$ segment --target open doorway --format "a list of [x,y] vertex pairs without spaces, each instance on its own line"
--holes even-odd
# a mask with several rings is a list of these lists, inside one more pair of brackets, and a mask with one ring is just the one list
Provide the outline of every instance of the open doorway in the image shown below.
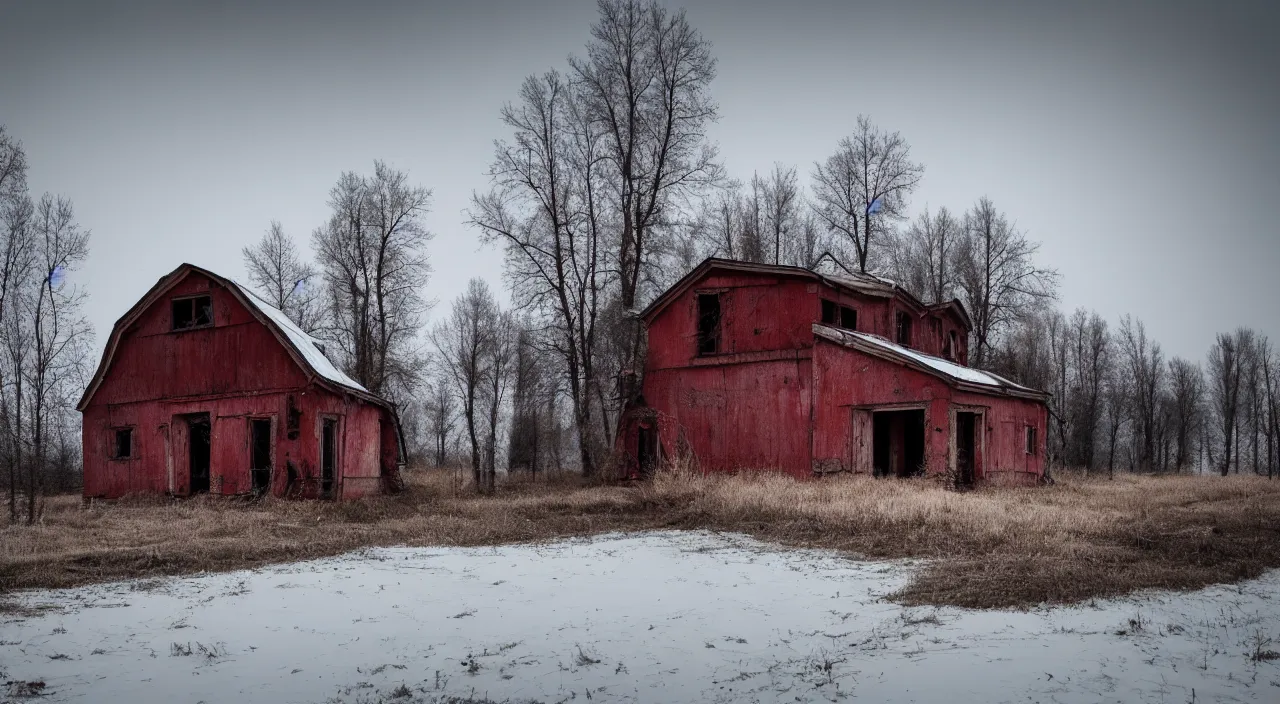
[[658,429],[641,425],[637,430],[637,450],[636,454],[639,474],[644,478],[652,477],[656,469],[658,460]]
[[337,458],[337,420],[332,418],[324,418],[322,422],[321,453],[320,463],[321,467],[321,491],[322,497],[328,499],[333,497],[336,476]]
[[190,415],[186,417],[188,441],[189,494],[209,493],[210,488],[211,423],[208,413]]
[[256,495],[266,492],[270,487],[272,465],[271,448],[271,431],[272,423],[270,419],[250,419],[250,469],[252,490]]
[[978,460],[978,452],[977,431],[981,426],[979,419],[979,414],[973,412],[957,411],[955,415],[955,439],[954,437],[956,482],[958,487],[968,487],[974,484]]
[[873,463],[875,476],[910,477],[922,473],[924,466],[924,409],[873,411]]

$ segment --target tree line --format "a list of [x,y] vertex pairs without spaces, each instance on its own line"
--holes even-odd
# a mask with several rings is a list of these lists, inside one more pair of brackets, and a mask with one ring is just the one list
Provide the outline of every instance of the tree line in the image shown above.
[[41,505],[38,499],[46,490],[63,490],[78,486],[81,460],[80,419],[74,408],[86,384],[92,363],[93,331],[82,312],[86,291],[74,282],[74,271],[88,258],[90,233],[78,224],[71,199],[48,193],[35,197],[29,192],[27,155],[23,145],[0,124],[0,463],[4,465],[3,481],[8,489],[8,512],[10,524],[24,518],[29,524],[38,521]]
[[[973,321],[970,362],[1024,384],[1052,392],[1048,446],[1054,466],[1151,471],[1205,470],[1274,473],[1280,449],[1274,349],[1264,337],[1247,329],[1219,335],[1204,364],[1165,356],[1140,321],[1126,316],[1112,325],[1091,311],[1057,311],[1058,272],[1038,261],[1039,245],[987,196],[962,207],[912,210],[911,197],[926,174],[905,137],[860,115],[829,156],[805,167],[777,161],[767,173],[734,179],[706,134],[720,113],[710,91],[717,69],[711,45],[681,12],[648,0],[601,0],[583,50],[561,66],[528,77],[500,114],[503,126],[486,172],[490,185],[474,195],[463,216],[481,242],[501,249],[512,305],[505,311],[484,281],[474,279],[427,328],[434,303],[422,295],[431,270],[426,226],[432,192],[381,160],[367,173],[343,172],[329,192],[327,216],[311,231],[307,249],[277,222],[242,252],[251,287],[324,345],[325,354],[364,387],[397,403],[413,463],[469,469],[476,490],[491,491],[499,468],[532,472],[573,468],[590,477],[615,469],[614,439],[621,411],[643,370],[646,339],[638,314],[646,303],[707,256],[807,267],[837,266],[890,278],[926,303],[960,299]],[[22,147],[0,133],[0,203],[5,223],[0,293],[3,452],[13,512],[21,478],[35,497],[41,482],[73,473],[80,452],[73,405],[86,380],[91,333],[78,310],[85,293],[64,278],[87,256],[88,233],[76,225],[69,200],[27,196]]]

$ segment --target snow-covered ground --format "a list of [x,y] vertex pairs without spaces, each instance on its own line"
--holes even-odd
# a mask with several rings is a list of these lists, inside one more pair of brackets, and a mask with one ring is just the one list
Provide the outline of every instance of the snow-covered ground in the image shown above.
[[336,558],[233,573],[119,583],[22,595],[26,615],[0,615],[0,678],[14,698],[32,680],[46,683],[39,701],[110,702],[254,702],[569,701],[704,702],[731,701],[1103,702],[1280,701],[1280,660],[1255,659],[1255,653],[1279,650],[1280,571],[1247,583],[1186,594],[1152,593],[1069,608],[1040,608],[1029,612],[904,608],[881,598],[903,585],[914,566],[908,563],[855,562],[824,552],[783,550],[737,536],[672,532],[477,549],[376,549]]

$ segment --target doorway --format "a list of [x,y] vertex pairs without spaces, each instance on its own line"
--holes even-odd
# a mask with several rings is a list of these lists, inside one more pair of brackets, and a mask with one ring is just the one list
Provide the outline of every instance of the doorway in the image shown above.
[[209,493],[210,488],[211,423],[208,413],[190,415],[186,417],[188,441],[189,494]]
[[873,412],[873,457],[874,477],[907,477],[920,475],[924,468],[925,413],[923,409],[909,409],[907,410],[881,411]]
[[637,458],[638,470],[642,478],[649,478],[653,476],[657,465],[658,453],[657,445],[658,437],[657,429],[641,425],[637,430]]
[[271,446],[271,431],[272,423],[270,419],[250,419],[250,470],[252,491],[257,495],[266,492],[270,487],[272,467]]
[[321,490],[322,498],[332,498],[335,484],[337,459],[337,419],[325,418],[322,422],[321,455]]
[[958,487],[969,487],[973,485],[975,480],[977,460],[977,446],[976,431],[980,426],[977,413],[957,411],[955,415],[955,422],[956,482]]

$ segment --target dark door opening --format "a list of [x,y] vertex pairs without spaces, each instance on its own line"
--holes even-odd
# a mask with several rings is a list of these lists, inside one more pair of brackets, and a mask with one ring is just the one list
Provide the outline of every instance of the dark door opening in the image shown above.
[[337,449],[337,420],[327,418],[322,421],[321,463],[321,492],[323,498],[332,498],[336,475]]
[[924,409],[917,410],[883,411],[873,412],[873,464],[875,476],[909,477],[921,474],[924,468]]
[[186,419],[188,430],[188,458],[190,475],[189,494],[208,493],[210,489],[211,424],[208,414],[195,414]]
[[252,489],[254,493],[261,493],[267,491],[270,486],[272,465],[271,458],[271,428],[272,424],[270,419],[250,419],[250,468]]
[[976,444],[975,434],[977,414],[970,412],[956,412],[955,438],[956,456],[956,481],[958,486],[971,486],[974,482],[976,454],[975,450]]
[[637,432],[637,460],[639,471],[642,477],[648,478],[653,476],[657,463],[657,429],[640,426]]

